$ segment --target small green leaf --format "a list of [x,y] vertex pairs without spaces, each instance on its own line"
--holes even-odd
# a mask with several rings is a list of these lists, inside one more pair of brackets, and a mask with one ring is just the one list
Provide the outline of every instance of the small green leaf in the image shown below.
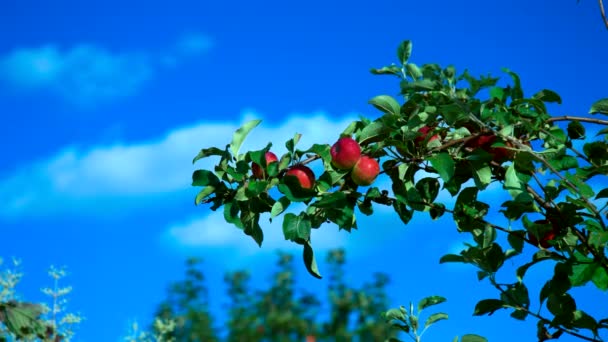
[[603,267],[597,267],[595,271],[592,278],[592,282],[596,285],[597,288],[603,291],[604,291],[608,290],[608,274],[605,268]]
[[285,145],[287,149],[290,153],[294,153],[295,149],[295,147],[299,141],[302,135],[303,134],[297,133],[296,133],[292,139],[288,140],[285,144]]
[[192,179],[192,186],[201,186],[216,185],[220,182],[219,181],[218,177],[212,172],[207,170],[197,170],[193,172]]
[[595,102],[591,107],[589,111],[590,114],[595,114],[599,113],[608,115],[608,98],[605,98]]
[[567,127],[567,132],[570,139],[579,139],[584,137],[585,135],[585,127],[578,121],[575,120],[570,122],[569,123]]
[[406,65],[411,55],[412,51],[412,42],[409,40],[404,40],[399,46],[397,50],[397,55],[398,59],[402,65]]
[[509,232],[507,239],[511,247],[519,253],[521,253],[523,249],[524,243],[523,235],[524,236],[526,231],[520,230],[516,231],[513,231]]
[[525,184],[519,179],[515,164],[512,164],[507,167],[507,170],[505,174],[504,189],[506,189],[512,197],[513,199],[517,199],[520,195],[526,191]]
[[424,298],[419,302],[417,307],[418,311],[419,312],[431,306],[435,305],[440,304],[447,301],[447,299],[441,296],[431,296]]
[[279,215],[289,206],[291,202],[290,201],[287,197],[284,196],[280,198],[273,204],[271,211],[271,218],[275,217]]
[[597,194],[595,198],[596,200],[602,198],[608,198],[608,188],[604,188]]
[[497,299],[485,299],[478,302],[475,307],[473,315],[476,316],[488,315],[492,315],[496,311],[505,307],[506,303],[501,300]]
[[215,186],[208,186],[204,188],[196,195],[195,200],[195,205],[199,205],[202,201],[210,195],[216,190]]
[[446,254],[440,258],[440,264],[450,262],[466,262],[465,258],[461,255],[451,254]]
[[401,106],[399,104],[393,97],[386,95],[381,95],[373,98],[368,102],[374,106],[374,107],[385,113],[396,115],[400,115]]
[[383,313],[384,318],[389,321],[392,320],[396,320],[405,321],[406,317],[403,311],[403,310],[398,309],[394,308]]
[[482,190],[486,188],[491,182],[492,178],[492,171],[489,165],[482,163],[473,163],[473,177],[476,185],[478,189]]
[[425,323],[425,328],[441,320],[446,320],[448,319],[448,315],[444,313],[435,313],[428,317],[428,318]]
[[371,68],[370,72],[375,75],[394,75],[401,76],[401,68],[395,65],[389,65],[391,66],[387,66],[380,68]]
[[193,160],[193,165],[197,161],[204,158],[211,156],[223,156],[225,153],[225,151],[215,147],[210,147],[212,148],[206,148],[201,150]]
[[428,203],[433,203],[437,197],[439,193],[439,189],[440,185],[438,179],[430,177],[425,177],[416,183],[415,187],[418,193],[423,200]]
[[542,90],[533,95],[533,98],[540,100],[544,102],[555,103],[561,104],[562,102],[561,97],[555,92],[551,90],[545,89]]
[[297,216],[291,213],[289,213],[284,216],[283,225],[283,231],[285,240],[295,241],[299,239],[306,241],[308,241],[310,237],[311,227],[311,222],[308,218],[306,213],[302,213]]
[[461,342],[487,342],[489,341],[485,338],[481,336],[473,334],[467,334],[462,336]]
[[412,79],[416,80],[422,77],[423,76],[422,72],[418,66],[416,64],[412,63],[408,63],[406,66],[407,73],[412,77]]
[[244,141],[246,137],[250,132],[250,131],[261,123],[261,120],[251,120],[235,131],[232,140],[230,144],[231,151],[234,156],[237,156],[241,146]]
[[357,138],[360,144],[364,144],[370,142],[383,140],[383,136],[384,138],[389,133],[390,129],[384,125],[381,121],[374,121],[367,125],[358,133]]
[[314,252],[311,245],[309,241],[308,241],[304,244],[303,253],[303,257],[305,265],[309,273],[313,276],[319,279],[323,278],[319,272],[317,264],[314,256]]
[[572,314],[576,309],[576,303],[574,299],[567,292],[562,294],[549,294],[547,301],[547,308],[553,315],[558,316],[566,314]]
[[338,208],[343,207],[347,204],[346,199],[347,197],[345,193],[341,191],[335,191],[337,192],[323,194],[320,199],[312,204],[313,206],[321,208]]
[[455,164],[453,160],[450,155],[446,152],[442,152],[432,156],[428,159],[433,167],[438,173],[444,182],[448,182],[454,176],[455,168]]

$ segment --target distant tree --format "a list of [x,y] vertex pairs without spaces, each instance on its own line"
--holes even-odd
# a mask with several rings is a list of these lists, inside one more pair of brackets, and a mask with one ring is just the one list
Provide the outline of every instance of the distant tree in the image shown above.
[[[184,280],[171,284],[168,291],[168,297],[159,307],[155,316],[162,321],[175,321],[174,330],[166,334],[168,338],[172,339],[177,342],[196,342],[203,341],[214,342],[219,340],[216,330],[213,325],[213,320],[208,308],[208,293],[203,272],[198,267],[202,260],[195,258],[191,258],[186,261],[186,271]],[[157,331],[157,327],[152,327],[153,331]]]
[[[170,326],[172,331],[163,330],[161,339],[154,339],[151,334],[133,329],[127,341],[135,342],[162,341],[217,341],[238,342],[242,341],[279,342],[304,341],[311,342],[334,341],[381,341],[390,336],[396,336],[391,326],[387,325],[382,314],[389,304],[385,288],[389,281],[387,275],[377,273],[371,281],[356,289],[347,285],[344,278],[345,251],[341,249],[330,251],[327,261],[332,270],[327,290],[330,300],[329,317],[325,322],[320,318],[321,304],[317,294],[298,287],[292,254],[278,252],[276,269],[270,276],[268,285],[254,290],[250,284],[250,272],[243,270],[225,273],[224,281],[227,286],[228,310],[228,318],[224,328],[225,338],[221,339],[212,325],[215,321],[209,312],[202,272],[194,267],[199,263],[192,260],[187,262],[186,279],[171,285],[167,298],[160,306],[155,318],[155,323],[158,327],[160,322],[176,322]],[[155,336],[160,336],[161,331],[156,331]]]

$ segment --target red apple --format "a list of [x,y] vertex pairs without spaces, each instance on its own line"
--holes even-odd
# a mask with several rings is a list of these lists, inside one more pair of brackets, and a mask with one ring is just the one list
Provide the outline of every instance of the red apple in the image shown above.
[[300,186],[305,189],[313,189],[315,182],[315,176],[312,170],[306,166],[302,165],[295,165],[288,170],[285,174],[285,176],[291,176],[296,177],[298,181]]
[[378,162],[374,159],[368,156],[363,155],[355,165],[351,173],[351,177],[355,184],[365,186],[372,184],[380,172],[380,168]]
[[[478,136],[468,141],[464,146],[474,148],[480,148],[486,151],[492,155],[493,161],[501,163],[513,157],[513,151],[507,148],[503,147],[491,147],[497,140],[497,136],[491,133]],[[513,145],[506,141],[505,145],[509,147]]]
[[[540,243],[540,246],[544,248],[548,248],[552,246],[547,242],[556,238],[558,228],[556,224],[554,222],[552,225],[552,230],[546,233],[545,234],[539,241],[538,238],[529,232],[528,233],[528,238],[532,244],[538,246]],[[542,220],[537,220],[533,222],[536,224],[548,224],[551,222],[548,220],[544,219]]]
[[355,140],[350,137],[342,137],[332,146],[330,152],[331,152],[332,162],[333,166],[338,169],[345,170],[350,170],[357,163],[361,156],[361,149],[359,144]]
[[[424,126],[417,131],[423,135],[416,137],[414,141],[418,145],[424,142],[428,135],[433,129],[433,128],[428,126]],[[430,138],[428,142],[439,139],[439,135],[435,134]]]
[[[253,177],[257,179],[263,179],[265,176],[265,172],[263,168],[259,165],[256,163],[252,163],[252,169]],[[277,156],[274,153],[270,152],[266,152],[265,155],[266,164],[267,166],[271,163],[273,162],[277,162],[278,160]]]

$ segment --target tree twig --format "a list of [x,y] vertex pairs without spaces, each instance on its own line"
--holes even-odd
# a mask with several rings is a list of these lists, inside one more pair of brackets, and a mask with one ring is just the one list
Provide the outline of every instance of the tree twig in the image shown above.
[[578,121],[592,123],[604,125],[608,125],[608,120],[604,120],[592,118],[579,117],[566,115],[564,116],[553,117],[546,120],[547,122],[564,121]]

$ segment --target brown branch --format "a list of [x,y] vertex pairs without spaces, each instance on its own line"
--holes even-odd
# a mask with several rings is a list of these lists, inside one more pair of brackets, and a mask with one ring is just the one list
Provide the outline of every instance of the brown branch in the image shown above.
[[602,0],[598,0],[599,5],[601,14],[602,17],[605,25],[608,30],[608,19],[605,12]]
[[547,122],[563,121],[578,121],[592,123],[604,125],[608,125],[608,120],[605,120],[590,118],[571,116],[566,115],[564,116],[553,117],[548,119],[547,118]]

